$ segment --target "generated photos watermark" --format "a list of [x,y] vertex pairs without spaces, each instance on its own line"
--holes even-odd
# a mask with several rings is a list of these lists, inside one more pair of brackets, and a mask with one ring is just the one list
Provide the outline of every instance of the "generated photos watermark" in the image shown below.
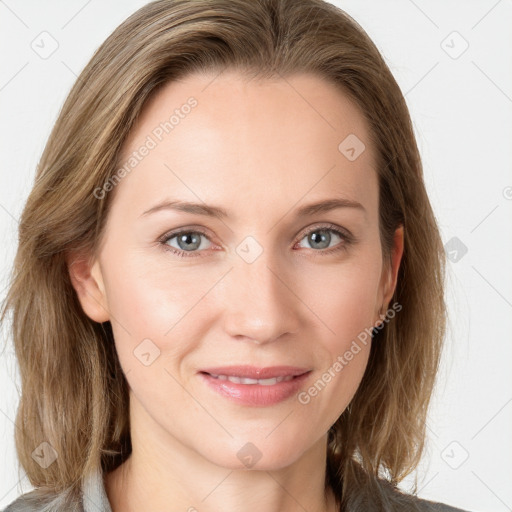
[[106,194],[115,188],[121,180],[133,170],[163,139],[168,134],[178,126],[187,116],[198,103],[196,98],[190,96],[184,104],[174,110],[172,115],[167,120],[162,122],[151,131],[147,136],[142,145],[132,152],[126,161],[113,175],[109,177],[101,187],[97,187],[93,192],[94,197],[100,200],[105,198]]
[[390,320],[394,318],[397,312],[401,311],[402,305],[396,302],[387,310],[385,315],[381,315],[381,322],[377,327],[369,328],[368,327],[358,334],[357,338],[352,341],[350,348],[336,358],[336,361],[323,373],[321,377],[316,380],[315,383],[306,390],[298,393],[297,398],[300,403],[304,405],[310,403],[311,399],[319,394],[336,375],[340,373],[361,350],[361,344],[366,346],[374,331],[380,331]]

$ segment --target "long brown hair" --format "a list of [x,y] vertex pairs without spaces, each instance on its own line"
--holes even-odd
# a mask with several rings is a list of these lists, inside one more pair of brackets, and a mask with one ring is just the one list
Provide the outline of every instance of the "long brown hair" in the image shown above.
[[[384,490],[394,487],[417,467],[424,449],[426,415],[436,377],[445,330],[444,273],[444,249],[425,187],[421,161],[405,99],[377,47],[353,18],[331,4],[317,0],[159,0],[142,7],[121,24],[97,50],[71,89],[49,138],[37,168],[36,178],[19,223],[19,242],[10,287],[2,312],[2,322],[12,309],[12,335],[20,372],[22,392],[17,413],[15,439],[18,458],[34,487],[59,491],[66,489],[75,497],[82,480],[99,467],[107,473],[125,461],[131,450],[128,410],[128,386],[116,355],[110,323],[97,324],[85,316],[71,283],[65,256],[76,249],[97,253],[113,194],[98,198],[94,192],[115,175],[122,145],[148,99],[164,84],[197,70],[220,71],[230,68],[255,77],[285,77],[298,72],[311,72],[336,85],[356,103],[367,120],[378,161],[380,236],[385,259],[388,263],[395,229],[404,225],[404,250],[393,301],[401,305],[401,312],[375,335],[366,371],[353,400],[329,431],[326,485],[332,487],[343,511],[360,504],[382,506],[390,502]],[[45,440],[59,454],[54,463],[44,469],[30,454]],[[392,502],[411,510],[405,496]]]

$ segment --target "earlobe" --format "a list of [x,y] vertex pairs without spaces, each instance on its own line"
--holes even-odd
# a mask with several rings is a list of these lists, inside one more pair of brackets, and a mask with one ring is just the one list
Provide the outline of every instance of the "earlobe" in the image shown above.
[[82,255],[70,255],[67,259],[68,269],[72,285],[76,292],[82,307],[87,316],[98,323],[102,323],[110,319],[101,268],[98,260],[91,261],[86,257]]

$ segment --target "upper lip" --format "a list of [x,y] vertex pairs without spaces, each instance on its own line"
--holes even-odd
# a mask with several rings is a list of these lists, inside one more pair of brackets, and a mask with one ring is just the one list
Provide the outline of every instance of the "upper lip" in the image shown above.
[[231,365],[233,366],[215,367],[201,369],[200,372],[208,373],[214,375],[220,375],[233,376],[242,378],[263,379],[290,376],[298,376],[310,371],[310,369],[291,366],[258,367],[247,365]]

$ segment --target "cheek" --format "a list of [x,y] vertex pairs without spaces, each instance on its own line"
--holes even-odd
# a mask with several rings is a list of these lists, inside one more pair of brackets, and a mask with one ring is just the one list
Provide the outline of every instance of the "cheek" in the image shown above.
[[161,414],[172,420],[173,409],[169,405],[171,396],[173,403],[179,403],[189,415],[199,414],[196,403],[190,400],[182,384],[184,377],[181,373],[181,362],[197,347],[197,314],[202,312],[200,298],[212,284],[205,279],[201,289],[194,285],[201,281],[196,277],[185,279],[194,275],[193,271],[186,272],[182,269],[177,272],[169,266],[150,265],[135,253],[132,257],[127,256],[113,260],[116,264],[109,266],[105,273],[109,277],[105,282],[117,354],[131,390],[138,400],[155,419]]
[[324,326],[318,331],[323,333],[317,340],[315,353],[323,353],[322,366],[314,383],[299,396],[299,402],[313,414],[326,418],[326,425],[332,424],[348,405],[358,388],[367,365],[371,346],[371,334],[381,268],[378,260],[374,257],[365,258],[362,254],[360,258],[334,268],[324,268],[308,278],[301,281],[304,287],[302,293],[305,301],[316,314]]
[[351,401],[359,386],[367,365],[371,347],[371,332],[377,286],[376,273],[370,267],[360,268],[348,267],[339,271],[335,278],[326,279],[322,294],[316,292],[309,297],[321,321],[325,326],[319,327],[315,353],[322,354],[321,365],[313,382],[296,397],[304,413],[312,417],[322,418],[323,427],[327,429],[336,421]]
[[[185,352],[191,348],[186,344],[189,337],[185,337],[185,331],[190,328],[190,321],[195,315],[195,307],[210,285],[210,279],[202,280],[197,277],[192,269],[187,272],[167,266],[161,266],[135,253],[131,256],[125,255],[111,260],[113,264],[105,264],[105,283],[110,316],[120,360],[128,368],[132,366],[134,351],[144,341],[150,349],[168,357],[173,357],[179,352]],[[156,347],[144,340],[150,340]],[[176,343],[175,339],[180,339],[180,343]]]
[[[177,261],[177,257],[166,253],[164,249],[156,247],[130,247],[126,240],[130,238],[126,235],[117,241],[113,239],[111,244],[105,251],[106,282],[109,310],[117,321],[139,334],[156,333],[161,336],[179,322],[208,289],[211,280],[201,268],[201,266]],[[122,252],[116,247],[126,247]]]
[[334,266],[318,267],[307,273],[297,281],[296,291],[312,312],[312,318],[317,318],[325,327],[326,338],[329,342],[330,351],[339,353],[347,342],[373,326],[376,303],[378,299],[378,290],[381,270],[380,263],[374,258],[361,256],[361,258],[354,258],[344,263]]

